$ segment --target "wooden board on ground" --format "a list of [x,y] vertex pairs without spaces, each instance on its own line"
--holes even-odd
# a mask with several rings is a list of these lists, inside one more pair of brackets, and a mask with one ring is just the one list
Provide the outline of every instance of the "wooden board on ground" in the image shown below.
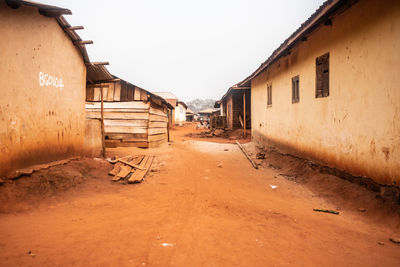
[[140,164],[141,167],[145,169],[146,170],[136,170],[133,174],[128,180],[128,182],[132,183],[137,182],[141,182],[146,175],[149,171],[151,167],[152,163],[154,159],[154,156],[145,156],[141,163]]
[[113,181],[117,181],[124,178],[130,174],[132,170],[132,167],[126,165],[122,165],[121,168],[120,172],[113,178]]
[[[114,176],[112,180],[114,181],[118,181],[128,176],[134,169],[130,166],[124,164],[123,159],[122,162],[118,162],[114,165],[116,165],[120,163],[120,171]],[[143,155],[141,155],[139,156],[135,157],[131,160],[127,162],[131,165],[136,165],[141,163],[144,157]],[[120,160],[122,159],[118,159],[116,160]]]
[[109,175],[113,175],[114,176],[118,174],[120,172],[121,168],[124,164],[120,162],[117,162],[114,166],[114,167],[109,173]]

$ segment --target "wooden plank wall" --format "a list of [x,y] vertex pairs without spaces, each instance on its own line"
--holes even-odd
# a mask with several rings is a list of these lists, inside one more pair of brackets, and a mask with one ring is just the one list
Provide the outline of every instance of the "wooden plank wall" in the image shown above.
[[[107,147],[124,146],[129,146],[148,147],[148,135],[149,115],[150,103],[141,101],[133,101],[129,102],[104,102],[104,116],[105,136]],[[101,119],[101,102],[86,102],[86,115],[87,119]]]
[[121,82],[117,82],[94,84],[88,84],[86,88],[86,101],[88,102],[97,101],[101,101],[101,97],[100,88],[103,88],[103,92],[104,102],[112,102],[119,101],[123,102],[130,101],[148,101],[148,95],[146,91],[132,85],[123,81],[119,81]]
[[125,146],[152,147],[158,146],[159,144],[167,141],[167,123],[168,119],[167,115],[168,109],[159,100],[153,99],[148,100],[148,94],[146,91],[122,81],[114,83],[106,83],[87,86],[86,94],[87,98],[86,109],[86,118],[100,120],[101,116],[100,88],[103,88],[104,104],[104,122],[106,143],[107,147]]

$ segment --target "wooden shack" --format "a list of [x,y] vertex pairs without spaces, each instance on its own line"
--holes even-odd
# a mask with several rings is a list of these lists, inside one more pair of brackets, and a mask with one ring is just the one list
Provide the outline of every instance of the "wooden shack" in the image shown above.
[[86,91],[86,117],[90,120],[102,120],[101,107],[103,103],[104,138],[106,147],[130,146],[146,148],[151,147],[155,147],[162,143],[167,142],[168,138],[168,115],[173,107],[164,99],[146,90],[116,77],[114,82],[88,84]]

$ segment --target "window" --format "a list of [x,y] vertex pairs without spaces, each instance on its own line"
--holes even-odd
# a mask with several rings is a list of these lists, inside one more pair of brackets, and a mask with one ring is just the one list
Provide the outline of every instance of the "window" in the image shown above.
[[316,59],[316,98],[325,97],[329,96],[329,53],[327,53],[317,58]]
[[299,101],[299,76],[296,76],[292,78],[292,103],[298,103]]
[[268,84],[267,87],[267,106],[271,106],[272,104],[272,84]]

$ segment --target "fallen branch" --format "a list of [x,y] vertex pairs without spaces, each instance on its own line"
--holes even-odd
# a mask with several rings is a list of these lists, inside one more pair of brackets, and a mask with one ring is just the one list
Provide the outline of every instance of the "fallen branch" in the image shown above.
[[317,209],[313,209],[313,211],[320,212],[330,213],[332,214],[339,215],[339,212],[338,211],[330,210]]
[[258,167],[255,163],[250,157],[247,153],[246,151],[240,143],[236,140],[236,143],[245,155],[255,169],[258,169]]

